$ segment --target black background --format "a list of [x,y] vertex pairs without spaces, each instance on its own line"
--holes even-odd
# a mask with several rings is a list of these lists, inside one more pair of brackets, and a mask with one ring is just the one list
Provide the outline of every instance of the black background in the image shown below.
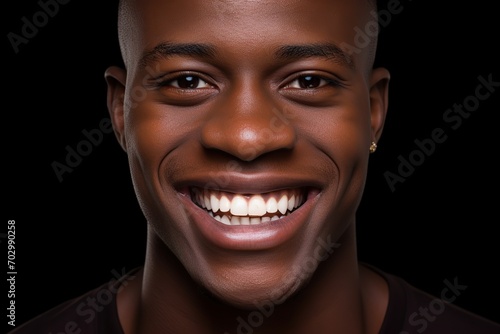
[[[378,64],[385,66],[392,72],[388,120],[377,152],[372,157],[367,186],[358,216],[359,258],[404,278],[416,286],[439,296],[447,279],[468,286],[454,303],[500,323],[500,281],[497,273],[500,256],[500,244],[497,233],[498,217],[498,121],[500,86],[456,131],[443,121],[445,111],[474,94],[480,76],[499,82],[499,23],[493,1],[479,0],[462,4],[452,1],[401,1],[403,8],[381,31]],[[36,0],[4,3],[4,49],[2,57],[7,75],[3,81],[2,95],[3,129],[3,192],[2,233],[6,232],[8,218],[16,220],[16,316],[19,324],[57,304],[110,280],[114,271],[130,270],[142,263],[145,244],[145,221],[135,199],[128,171],[126,156],[119,146],[113,134],[104,134],[102,142],[70,173],[60,183],[51,166],[54,161],[64,162],[67,146],[74,148],[85,138],[82,131],[97,129],[101,120],[108,118],[106,106],[106,89],[103,74],[108,65],[120,63],[116,32],[116,1],[96,3],[76,0],[60,6],[57,12],[16,54],[6,36],[10,31],[20,35],[24,16],[30,20],[41,8]],[[384,177],[386,171],[397,173],[400,155],[407,158],[417,149],[414,140],[429,139],[434,128],[442,128],[448,137],[406,180],[391,191]],[[2,247],[7,244],[2,234]]]

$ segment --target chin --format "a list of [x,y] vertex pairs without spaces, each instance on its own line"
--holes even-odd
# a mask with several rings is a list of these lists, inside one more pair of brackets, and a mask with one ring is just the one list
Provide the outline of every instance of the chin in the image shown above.
[[302,274],[288,271],[284,274],[278,275],[274,273],[267,274],[239,275],[245,279],[237,279],[229,280],[224,277],[214,278],[212,283],[201,282],[207,294],[223,303],[238,309],[248,310],[252,310],[263,307],[275,306],[283,303],[298,292],[311,277]]

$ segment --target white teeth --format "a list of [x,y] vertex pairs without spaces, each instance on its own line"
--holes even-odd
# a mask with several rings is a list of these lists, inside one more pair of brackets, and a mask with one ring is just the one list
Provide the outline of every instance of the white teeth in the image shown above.
[[265,217],[261,218],[263,219],[259,218],[250,218],[250,224],[253,225],[257,225],[261,223],[261,221],[263,222]]
[[239,195],[236,195],[231,202],[231,206],[230,211],[232,215],[243,216],[247,216],[248,214],[248,205],[246,200],[243,196]]
[[228,198],[224,195],[223,195],[220,200],[219,205],[219,210],[222,212],[229,212],[231,208],[231,203]]
[[288,200],[286,195],[283,195],[278,202],[278,209],[283,215],[287,212],[288,206]]
[[214,195],[216,194],[211,194],[210,197],[210,201],[211,209],[214,213],[215,212],[219,211],[220,206],[220,202],[218,198]]
[[259,195],[256,195],[251,197],[250,201],[248,203],[248,215],[253,216],[261,216],[265,215],[267,211],[266,208],[266,204],[263,198]]
[[288,203],[288,210],[291,211],[292,211],[295,205],[295,195],[293,195],[289,198]]
[[212,210],[212,209],[209,197],[205,196],[203,197],[204,201],[203,202],[207,210]]
[[289,190],[259,195],[249,195],[226,193],[210,190],[193,189],[193,201],[206,210],[215,219],[220,222],[227,225],[255,225],[276,220],[282,218],[302,205],[303,195],[297,190]]
[[272,217],[267,216],[260,218],[256,217],[252,217],[245,216],[247,217],[232,216],[230,217],[226,215],[214,215],[210,212],[208,213],[216,220],[226,225],[257,225],[268,222],[277,220],[286,217],[284,216],[280,216],[276,215]]
[[227,225],[231,225],[231,222],[228,216],[224,215],[221,219],[221,222]]
[[278,205],[277,200],[273,197],[272,197],[267,201],[266,205],[266,209],[268,213],[276,213],[278,210]]
[[241,225],[240,221],[240,217],[236,216],[232,216],[231,221],[231,225]]

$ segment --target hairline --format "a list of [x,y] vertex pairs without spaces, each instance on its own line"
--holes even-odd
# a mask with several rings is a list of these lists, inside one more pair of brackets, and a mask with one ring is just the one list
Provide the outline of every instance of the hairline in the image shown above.
[[[119,0],[118,5],[118,20],[117,25],[119,44],[120,51],[123,63],[126,69],[130,65],[128,59],[129,59],[128,54],[125,32],[125,25],[130,25],[131,18],[127,19],[126,17],[132,15],[127,8],[126,3],[132,0]],[[369,69],[370,71],[374,64],[377,52],[378,37],[374,37],[370,42],[368,53],[369,65]],[[379,4],[383,0],[367,0],[370,7],[370,12],[375,11],[373,12],[377,13]],[[374,18],[377,19],[378,24],[378,15],[375,15]],[[132,27],[128,27],[129,32]]]

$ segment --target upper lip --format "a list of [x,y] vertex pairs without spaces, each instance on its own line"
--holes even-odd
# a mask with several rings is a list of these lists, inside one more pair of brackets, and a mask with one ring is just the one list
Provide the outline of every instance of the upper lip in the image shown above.
[[267,193],[286,189],[301,188],[305,187],[322,189],[323,187],[321,182],[308,176],[301,175],[297,173],[270,173],[254,174],[232,173],[205,172],[193,175],[187,176],[180,180],[174,183],[174,188],[180,192],[187,192],[190,187],[196,187],[202,189],[207,189],[238,194],[246,194],[250,195]]

